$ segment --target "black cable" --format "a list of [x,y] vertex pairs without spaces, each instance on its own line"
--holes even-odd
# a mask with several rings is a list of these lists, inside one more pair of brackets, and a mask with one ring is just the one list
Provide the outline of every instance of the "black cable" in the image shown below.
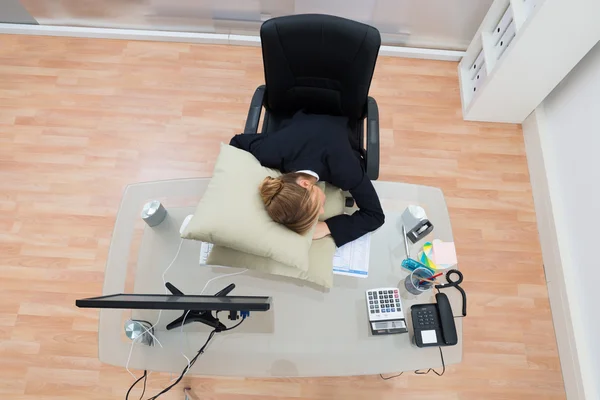
[[245,318],[241,318],[243,319],[237,324],[233,326],[222,330],[221,332],[228,331],[233,329],[239,326],[243,321],[244,323]]
[[142,399],[145,393],[147,380],[148,374],[146,373],[144,378],[143,385],[143,390],[141,395],[140,396],[139,400],[143,400]]
[[128,397],[132,389],[143,379],[144,379],[144,388],[145,386],[145,379],[147,376],[147,370],[144,370],[144,371],[143,375],[134,382],[130,387],[126,394],[126,395],[125,399],[128,400]]
[[[194,357],[190,360],[189,364],[185,366],[182,372],[175,382],[164,389],[160,392],[147,400],[154,400],[163,394],[167,392],[175,386],[182,380],[184,376],[188,371],[193,366],[200,355],[203,354],[205,349],[213,337],[215,333],[219,332],[215,329],[210,332],[210,333],[206,341]],[[224,329],[220,332],[231,330],[237,327],[243,323],[245,319],[244,317],[239,323],[231,327]]]
[[429,374],[427,373],[433,372],[438,376],[443,376],[446,370],[445,363],[441,346],[437,347],[439,348],[442,364],[443,369],[441,373],[440,373],[434,370],[436,369],[430,368],[426,371],[423,371],[417,370],[413,373],[420,375]]
[[205,343],[197,353],[192,359],[189,364],[185,366],[182,372],[175,382],[170,385],[154,396],[147,400],[154,400],[163,394],[167,392],[179,383],[182,379],[187,371],[193,366],[199,355],[203,353],[206,347],[216,332],[214,329],[209,335]]
[[[441,373],[440,373],[434,370],[436,369],[430,368],[426,371],[417,370],[413,372],[418,375],[424,375],[433,372],[438,376],[443,376],[446,370],[445,363],[441,346],[438,346],[440,353],[441,360],[443,369]],[[400,373],[389,377],[385,377],[381,374],[379,374],[380,378],[384,380],[387,380],[395,378],[400,376],[404,373],[402,372]]]
[[395,378],[400,376],[404,373],[402,372],[400,373],[392,376],[386,377],[385,377],[381,374],[379,374],[380,378],[384,380],[387,380]]

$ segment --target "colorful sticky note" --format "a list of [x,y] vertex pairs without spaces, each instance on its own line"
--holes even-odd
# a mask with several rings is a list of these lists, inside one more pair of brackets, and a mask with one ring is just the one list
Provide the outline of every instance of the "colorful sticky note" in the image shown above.
[[452,266],[457,264],[457,257],[454,242],[443,242],[437,240],[433,242],[433,246],[431,258],[435,264],[439,265],[443,265]]

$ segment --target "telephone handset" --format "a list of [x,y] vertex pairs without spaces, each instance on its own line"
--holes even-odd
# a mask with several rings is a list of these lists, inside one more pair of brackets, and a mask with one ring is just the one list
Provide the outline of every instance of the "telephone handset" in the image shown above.
[[[462,312],[463,318],[467,313],[467,309],[466,304],[467,300],[465,291],[459,285],[463,280],[463,274],[459,271],[454,269],[447,271],[446,276],[447,284],[439,285],[435,286],[438,292],[435,296],[437,303],[416,305],[411,306],[411,313],[415,342],[418,347],[439,346],[449,346],[458,344],[458,337],[454,320],[454,315],[450,303],[446,294],[439,292],[439,289],[454,287],[461,293],[463,301]],[[452,279],[452,275],[457,275],[459,279]]]
[[435,295],[437,303],[430,304],[412,305],[411,312],[415,342],[418,347],[441,346],[450,346],[458,344],[458,337],[454,320],[453,312],[447,296],[443,293],[439,293]]

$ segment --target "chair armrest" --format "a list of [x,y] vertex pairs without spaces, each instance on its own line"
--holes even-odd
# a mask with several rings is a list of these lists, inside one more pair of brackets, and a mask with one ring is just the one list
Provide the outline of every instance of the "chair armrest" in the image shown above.
[[379,116],[377,103],[372,97],[368,97],[367,108],[367,129],[366,152],[366,157],[365,161],[366,167],[366,173],[370,180],[377,180],[379,175],[380,154],[379,133]]
[[265,85],[261,85],[256,89],[254,94],[252,98],[248,114],[246,121],[244,130],[244,134],[252,133],[256,134],[258,131],[258,126],[262,109],[265,90]]

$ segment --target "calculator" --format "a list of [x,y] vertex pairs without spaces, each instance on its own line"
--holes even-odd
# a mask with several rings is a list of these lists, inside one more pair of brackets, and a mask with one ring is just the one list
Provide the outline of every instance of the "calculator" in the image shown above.
[[366,298],[367,310],[371,332],[374,335],[405,333],[408,331],[398,288],[380,288],[376,289],[371,289],[366,291]]

